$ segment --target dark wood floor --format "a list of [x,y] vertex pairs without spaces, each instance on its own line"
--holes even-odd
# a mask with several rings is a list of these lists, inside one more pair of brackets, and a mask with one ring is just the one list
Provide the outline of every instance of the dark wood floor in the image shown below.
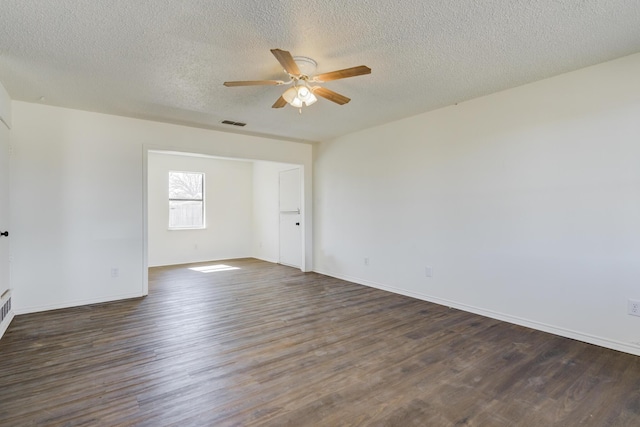
[[187,269],[196,265],[150,269],[150,294],[146,298],[17,316],[0,344],[0,426],[111,426],[120,425],[167,426],[349,426],[353,425],[390,426],[640,426],[640,358],[363,286],[252,259],[216,262],[239,268],[205,273]]

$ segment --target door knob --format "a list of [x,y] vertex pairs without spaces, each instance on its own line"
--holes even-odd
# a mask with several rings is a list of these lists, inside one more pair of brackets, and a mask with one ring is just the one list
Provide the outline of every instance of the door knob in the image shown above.
[[0,232],[0,236],[4,236],[8,237],[9,235],[8,231],[4,231],[6,232]]
[[295,225],[298,226],[301,224],[298,222],[296,222]]

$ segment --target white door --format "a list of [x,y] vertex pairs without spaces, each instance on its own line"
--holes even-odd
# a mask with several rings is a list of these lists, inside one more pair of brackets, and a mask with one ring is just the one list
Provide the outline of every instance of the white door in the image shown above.
[[4,123],[0,120],[0,234],[0,272],[0,296],[9,288],[9,239],[8,235],[9,221],[9,131]]
[[279,202],[280,216],[279,245],[280,249],[279,258],[280,263],[286,265],[299,268],[301,267],[302,246],[301,233],[301,185],[300,168],[280,172],[279,183]]

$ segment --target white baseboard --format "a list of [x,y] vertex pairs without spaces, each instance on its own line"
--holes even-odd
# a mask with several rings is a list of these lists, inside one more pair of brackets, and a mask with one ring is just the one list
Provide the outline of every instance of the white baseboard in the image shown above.
[[11,322],[15,316],[13,309],[12,309],[4,320],[0,326],[0,340],[8,328]]
[[278,264],[279,260],[277,259],[268,258],[264,257],[253,256],[253,258],[267,262],[271,263]]
[[143,293],[136,293],[126,294],[90,299],[69,301],[55,304],[34,306],[18,308],[14,309],[16,315],[20,315],[45,311],[61,309],[86,305],[101,303],[118,301],[128,299],[143,297]]
[[538,330],[560,336],[635,355],[640,356],[640,344],[627,343],[596,336],[519,317],[505,314],[440,298],[425,294],[418,293],[362,279],[320,270],[316,268],[315,272],[321,274],[358,284],[422,300],[468,312]]

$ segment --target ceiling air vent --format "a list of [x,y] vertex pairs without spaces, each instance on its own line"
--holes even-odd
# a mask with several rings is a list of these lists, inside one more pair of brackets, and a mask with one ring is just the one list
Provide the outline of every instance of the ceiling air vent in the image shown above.
[[224,120],[220,123],[224,124],[237,126],[241,127],[246,126],[246,123],[230,121],[231,120]]

